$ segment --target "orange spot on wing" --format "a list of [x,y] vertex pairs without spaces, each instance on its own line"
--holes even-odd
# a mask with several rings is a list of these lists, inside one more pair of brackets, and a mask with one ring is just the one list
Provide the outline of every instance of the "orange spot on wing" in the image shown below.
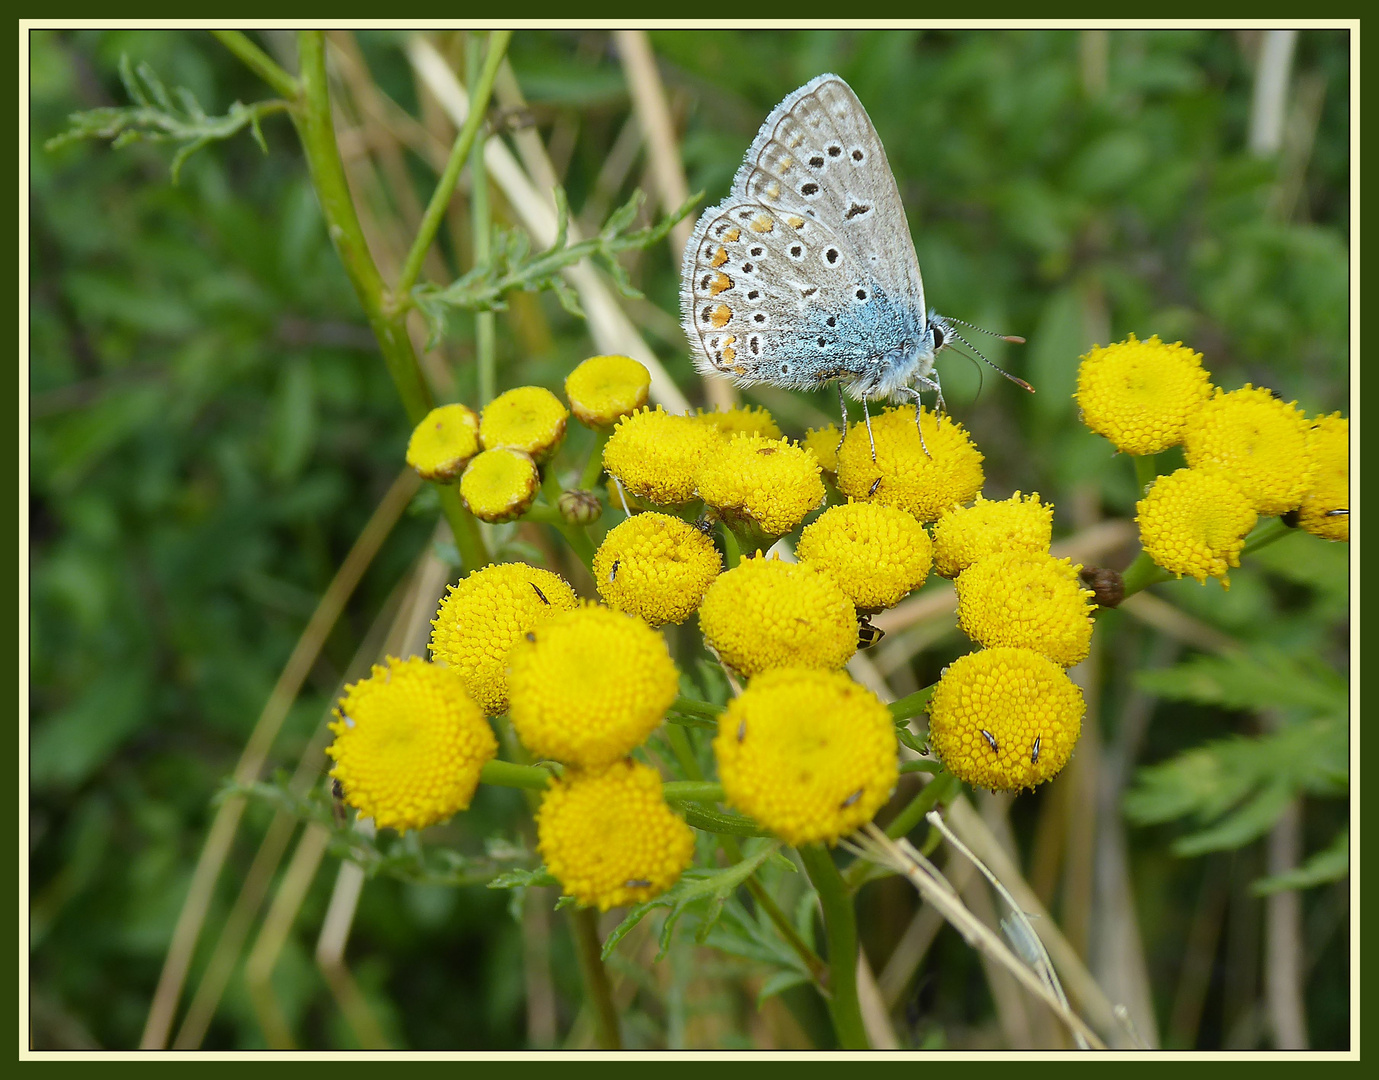
[[805,226],[805,220],[797,216],[791,216],[787,218],[787,223],[796,230],[800,230]]
[[726,304],[719,304],[714,310],[711,317],[711,323],[714,328],[721,328],[731,319],[731,310]]
[[724,239],[729,242],[735,242],[739,240],[741,235],[740,231],[737,227],[733,227],[724,234]]
[[720,267],[728,261],[729,256],[724,247],[720,246],[714,255],[711,260],[711,265],[714,269]]
[[734,283],[729,276],[721,272],[719,272],[711,283],[709,289],[710,295],[715,296],[724,291],[732,288]]
[[763,215],[756,218],[751,222],[750,226],[753,231],[760,233],[768,233],[772,231],[774,227],[774,220],[767,216]]

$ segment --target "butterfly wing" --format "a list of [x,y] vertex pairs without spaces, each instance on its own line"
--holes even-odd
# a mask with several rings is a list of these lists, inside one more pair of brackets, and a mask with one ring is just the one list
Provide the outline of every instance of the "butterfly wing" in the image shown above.
[[824,74],[792,93],[767,117],[735,178],[730,198],[702,215],[685,254],[682,300],[685,327],[700,371],[735,375],[741,382],[765,381],[792,387],[809,387],[840,378],[852,380],[886,355],[922,338],[925,324],[922,281],[899,193],[881,142],[860,102],[842,79]]

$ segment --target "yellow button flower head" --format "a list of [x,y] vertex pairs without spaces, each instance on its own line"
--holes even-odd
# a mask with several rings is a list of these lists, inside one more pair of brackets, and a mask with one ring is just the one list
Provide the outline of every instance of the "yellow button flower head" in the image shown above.
[[1157,565],[1182,577],[1185,573],[1204,584],[1208,576],[1220,577],[1223,587],[1229,587],[1228,568],[1236,566],[1247,535],[1257,522],[1257,514],[1239,487],[1225,474],[1186,468],[1157,478],[1144,499],[1137,503],[1137,520],[1143,549]]
[[627,755],[658,726],[678,693],[678,674],[662,636],[634,616],[587,603],[574,610],[562,613],[523,635],[508,656],[509,713],[518,737],[533,754],[583,768],[600,768]]
[[652,625],[682,622],[698,608],[706,590],[721,570],[721,559],[712,541],[697,528],[676,517],[648,511],[629,518],[610,530],[594,557],[593,573],[600,596],[614,609],[633,613]]
[[731,436],[702,461],[697,477],[698,492],[703,501],[717,510],[728,522],[740,522],[770,537],[778,537],[795,528],[809,512],[819,507],[826,497],[818,463],[811,451],[788,440],[740,433]]
[[767,409],[763,407],[737,406],[727,410],[699,411],[695,417],[696,421],[715,427],[725,435],[740,433],[760,435],[766,438],[780,440],[784,434]]
[[802,440],[803,445],[814,452],[823,472],[831,477],[836,475],[838,466],[838,451],[842,436],[840,431],[836,425],[831,424],[817,429],[807,429]]
[[466,467],[459,484],[462,501],[471,513],[482,520],[496,523],[512,520],[524,514],[535,499],[540,483],[537,467],[531,456],[519,450],[499,448],[484,451],[473,458]]
[[1212,389],[1208,372],[1202,367],[1202,356],[1178,343],[1166,345],[1156,335],[1142,343],[1131,334],[1126,341],[1105,347],[1096,346],[1081,359],[1076,397],[1085,426],[1109,439],[1120,451],[1137,455],[1155,454],[1182,442],[1185,425],[1207,400]]
[[793,564],[759,555],[720,575],[707,591],[699,612],[700,627],[706,641],[724,662],[748,678],[771,668],[800,667],[835,669],[843,667],[859,646],[856,613],[850,599],[832,579],[809,564]]
[[544,794],[537,816],[538,848],[549,872],[558,879],[565,894],[573,897],[583,906],[597,906],[600,910],[647,901],[671,887],[689,865],[694,851],[694,831],[665,804],[659,775],[651,767],[626,759],[594,773],[569,770],[564,778],[553,781]]
[[757,676],[723,713],[713,745],[720,778],[728,802],[792,845],[822,841],[831,843],[869,821],[889,798],[898,778],[897,741],[894,722],[886,706],[872,693],[842,672],[786,667]]
[[961,426],[948,415],[936,421],[932,411],[924,410],[921,421],[929,456],[922,449],[916,426],[914,406],[891,408],[872,420],[877,458],[873,463],[866,425],[851,425],[838,455],[838,485],[840,492],[859,500],[867,500],[898,507],[925,523],[937,520],[954,507],[971,501],[983,485],[982,456]]
[[1035,552],[1048,551],[1051,541],[1053,506],[1040,503],[1038,492],[1023,498],[1017,490],[1011,498],[998,501],[985,500],[979,493],[973,506],[952,510],[936,523],[933,534],[935,570],[945,577],[954,578],[978,559],[998,551],[1019,550]]
[[999,646],[965,655],[946,668],[928,704],[930,745],[951,774],[974,787],[1001,791],[1032,787],[1055,776],[1066,764],[1079,737],[1085,706],[1081,691],[1058,665],[1032,650]]
[[485,449],[505,448],[523,451],[539,462],[547,460],[558,447],[565,435],[568,411],[556,396],[544,387],[525,386],[510,390],[498,396],[483,409],[480,420],[480,437]]
[[572,411],[579,420],[590,427],[601,429],[611,427],[618,419],[646,405],[649,393],[650,373],[640,362],[625,356],[606,355],[592,357],[579,364],[565,380],[565,389]]
[[1200,409],[1187,426],[1183,439],[1186,463],[1196,470],[1224,472],[1244,493],[1260,516],[1280,515],[1300,504],[1309,487],[1311,464],[1307,449],[1307,421],[1296,405],[1280,401],[1266,389],[1247,386],[1228,394],[1218,389],[1215,396]]
[[456,403],[441,406],[432,410],[414,430],[408,444],[406,462],[424,479],[440,483],[451,482],[479,449],[478,430],[479,424],[478,417],[464,405]]
[[1337,414],[1315,420],[1308,432],[1308,450],[1313,466],[1310,489],[1301,503],[1298,523],[1300,527],[1326,540],[1349,541],[1349,479],[1348,475],[1349,445],[1348,420]]
[[686,502],[695,497],[695,475],[703,459],[721,444],[723,438],[718,431],[689,417],[667,414],[658,406],[653,410],[644,408],[622,419],[604,447],[603,460],[605,469],[634,495],[654,503],[670,505]]
[[330,775],[341,783],[345,801],[382,827],[404,832],[442,822],[470,805],[482,767],[496,755],[497,743],[478,705],[466,694],[463,681],[455,671],[414,657],[404,661],[388,657],[384,665],[374,665],[370,676],[347,687],[335,711],[337,720],[328,725],[336,738],[326,753],[336,761]]
[[931,541],[925,529],[909,514],[888,505],[851,502],[830,508],[802,531],[796,552],[800,560],[826,572],[839,584],[859,611],[874,612],[893,605],[926,580],[931,566]]
[[473,572],[449,589],[432,624],[431,655],[459,673],[470,696],[490,715],[502,714],[509,707],[506,671],[509,649],[526,633],[560,612],[573,609],[580,603],[571,587],[555,573],[522,563],[490,565]]
[[1074,566],[1069,559],[1057,559],[1047,553],[1015,550],[988,555],[972,564],[956,578],[959,624],[966,635],[986,647],[1005,646],[1029,648],[1067,668],[1087,658],[1093,627],[1091,590],[1084,588],[1079,577],[1080,566]]

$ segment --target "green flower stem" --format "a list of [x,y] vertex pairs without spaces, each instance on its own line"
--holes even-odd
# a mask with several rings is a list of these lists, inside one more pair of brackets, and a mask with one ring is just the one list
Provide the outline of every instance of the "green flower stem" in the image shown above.
[[[294,114],[310,173],[333,242],[370,324],[407,415],[414,426],[421,421],[435,402],[423,377],[405,325],[405,315],[385,311],[386,287],[371,255],[350,194],[333,127],[325,63],[325,40],[321,31],[303,31],[298,34],[301,80],[300,108]],[[456,546],[467,569],[476,569],[492,561],[476,522],[464,508],[455,487],[439,486],[440,504],[454,535]]]
[[911,760],[901,763],[899,770],[901,775],[918,772],[923,772],[933,774],[937,774],[943,771],[943,766],[940,762],[933,760]]
[[1124,597],[1128,597],[1152,585],[1171,580],[1173,575],[1155,564],[1146,551],[1141,551],[1134,561],[1122,574]]
[[1242,559],[1245,555],[1251,554],[1297,531],[1287,526],[1282,520],[1277,519],[1266,524],[1253,536],[1248,539],[1241,552]]
[[725,710],[724,706],[700,701],[696,699],[683,696],[678,696],[671,707],[672,711],[716,721]]
[[699,780],[690,781],[671,781],[663,784],[663,793],[667,801],[676,803],[691,802],[719,803],[725,798],[721,784]]
[[[492,224],[488,182],[484,160],[484,134],[482,124],[476,133],[469,156],[471,187],[471,208],[473,265],[477,267],[487,266],[491,262]],[[496,312],[480,311],[475,313],[475,332],[479,401],[481,408],[494,398],[496,391]],[[470,95],[474,99],[482,73],[480,69],[480,47],[477,35],[471,32],[466,35],[466,67],[471,76]],[[493,48],[497,43],[490,40],[489,54],[500,57],[506,46],[506,40],[502,49]],[[492,70],[496,73],[497,63]]]
[[675,757],[687,779],[691,781],[702,781],[704,777],[697,760],[692,743],[684,727],[671,724],[664,727],[665,735]]
[[530,508],[526,516],[534,520],[542,520],[556,528],[561,534],[579,559],[591,570],[595,551],[593,543],[585,527],[569,523],[558,511],[559,500],[563,492],[552,462],[547,462],[542,471],[542,492],[547,502],[549,510],[554,512],[554,517],[548,516],[547,509]]
[[611,430],[595,430],[595,442],[592,450],[579,481],[579,488],[586,490],[592,490],[596,485],[603,471],[603,450],[612,432]]
[[587,997],[593,1008],[596,1039],[601,1049],[622,1049],[616,1008],[612,999],[610,984],[602,960],[596,913],[592,908],[574,907],[570,909],[572,928]]
[[888,707],[895,721],[907,720],[921,714],[925,708],[936,687],[934,684],[892,702]]
[[465,123],[455,140],[445,167],[430,200],[393,294],[393,303],[403,310],[411,304],[410,292],[418,277],[427,251],[434,239],[464,165],[469,158],[480,128],[485,118],[495,78],[511,37],[512,31],[496,30],[490,33],[488,47],[483,68],[470,95],[469,109]]
[[[687,823],[696,829],[716,835],[729,851],[726,844],[734,837],[763,837],[771,835],[769,831],[762,828],[746,816],[707,808],[697,803],[681,803],[679,808]],[[740,856],[734,860],[730,855],[730,861],[740,861]]]
[[726,524],[721,523],[720,534],[724,540],[725,558],[728,570],[736,568],[741,560],[741,549],[737,537]]
[[298,80],[284,70],[242,32],[231,30],[212,30],[212,34],[231,52],[242,61],[282,96],[291,100],[298,99],[302,88]]
[[[955,777],[945,772],[939,772],[886,827],[885,833],[893,840],[905,836],[923,820],[925,815],[939,803],[950,801],[961,790],[961,784]],[[859,858],[844,871],[842,876],[850,892],[854,892],[874,876],[882,876],[887,872],[870,861]]]
[[862,1018],[857,986],[858,941],[855,914],[850,895],[829,851],[822,844],[809,844],[798,849],[808,875],[821,900],[828,943],[829,983],[827,992],[829,1009],[840,1046],[844,1049],[869,1049],[870,1045]]
[[526,765],[495,759],[488,762],[480,772],[480,783],[496,786],[536,790],[544,789],[548,785],[551,775],[547,769],[536,766]]
[[1139,498],[1143,498],[1148,487],[1158,476],[1156,459],[1154,455],[1137,455],[1132,457],[1134,465]]

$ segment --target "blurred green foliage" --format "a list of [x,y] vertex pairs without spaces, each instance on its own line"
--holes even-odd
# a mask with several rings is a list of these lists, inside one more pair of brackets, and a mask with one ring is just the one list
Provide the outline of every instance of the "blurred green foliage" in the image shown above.
[[[266,154],[244,137],[187,159],[174,187],[168,147],[70,142],[45,150],[75,111],[123,105],[121,57],[189,90],[211,115],[273,95],[204,33],[121,31],[34,31],[30,38],[31,987],[35,1046],[135,1046],[212,806],[313,606],[402,461],[406,419],[327,235],[289,122],[265,117]],[[1312,414],[1348,407],[1349,45],[1345,31],[1303,31],[1294,66],[1303,138],[1276,160],[1247,153],[1255,41],[1246,33],[1199,31],[663,31],[650,35],[680,119],[690,188],[720,199],[764,115],[790,90],[828,69],[849,80],[877,124],[906,203],[930,303],[944,313],[1030,339],[987,355],[1038,388],[1031,397],[953,357],[944,359],[945,396],[985,452],[989,491],[1038,490],[1057,504],[1056,532],[1134,510],[1133,470],[1079,423],[1071,396],[1079,354],[1132,332],[1191,344],[1220,386],[1268,385]],[[1256,836],[1283,793],[1304,792],[1307,850],[1331,860],[1302,884],[1325,880],[1338,866],[1349,649],[1347,548],[1297,534],[1251,558],[1226,592],[1188,582],[1159,587],[1160,595],[1241,644],[1243,659],[1180,658],[1119,611],[1103,616],[1097,639],[1110,662],[1099,695],[1103,739],[1149,769],[1128,805],[1153,827],[1131,830],[1131,872],[1158,1014],[1172,1016],[1189,922],[1230,859],[1238,890],[1263,874]],[[503,892],[378,880],[366,886],[350,944],[352,972],[395,1045],[423,1048],[524,1046],[521,932]],[[576,219],[601,221],[643,181],[638,168],[611,192],[598,179],[631,110],[620,65],[606,31],[519,32],[509,54],[542,136],[553,148]],[[366,576],[274,748],[274,764],[297,762],[363,636],[430,535],[436,506],[419,499]],[[499,387],[557,381],[591,349],[581,324],[548,295],[499,315]],[[1306,893],[1311,1045],[1344,1047],[1349,1033],[1344,886]],[[354,1045],[310,958],[331,882],[315,883],[273,985],[303,1046]],[[909,1041],[934,1045],[990,1008],[973,956],[942,936],[911,1003]],[[662,314],[641,310],[642,327],[682,389],[704,400],[677,326],[679,270],[665,245],[624,261],[631,281]],[[479,857],[486,837],[516,835],[524,804],[517,793],[488,788],[440,837]],[[421,111],[397,31],[367,31],[357,38],[379,88],[415,116]],[[1241,1038],[1224,950],[1197,1023],[1166,1035],[1213,1047]],[[206,1047],[262,1047],[264,1038],[240,980],[233,980]],[[835,416],[831,393],[789,395],[757,393],[791,431]],[[436,359],[462,400],[473,396],[467,317],[456,317]],[[553,965],[563,1032],[581,1000],[569,939],[557,933]],[[628,1016],[633,1039],[683,1029],[683,1000],[662,1017],[647,992]],[[963,647],[955,630],[918,656],[905,677],[922,687]],[[220,925],[255,848],[243,838],[222,878],[208,925]],[[1011,824],[1027,846],[1049,794],[1018,801]],[[1121,728],[1130,701],[1156,698],[1141,739]],[[471,269],[454,238],[441,236],[451,281]],[[434,175],[415,157],[406,172],[424,204]],[[1177,850],[1240,849],[1185,862],[1167,855]],[[270,808],[249,812],[246,834],[261,836]],[[290,36],[266,40],[292,68]],[[1218,831],[1184,838],[1181,816]],[[677,987],[693,975],[673,951]]]

